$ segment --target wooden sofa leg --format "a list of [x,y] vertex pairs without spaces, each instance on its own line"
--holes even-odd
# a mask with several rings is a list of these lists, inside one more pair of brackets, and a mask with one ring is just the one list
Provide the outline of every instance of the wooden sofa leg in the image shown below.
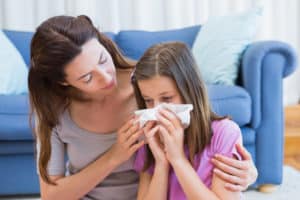
[[266,193],[271,193],[277,190],[278,186],[278,185],[269,184],[265,184],[260,186],[259,185],[259,189],[258,187],[259,192]]

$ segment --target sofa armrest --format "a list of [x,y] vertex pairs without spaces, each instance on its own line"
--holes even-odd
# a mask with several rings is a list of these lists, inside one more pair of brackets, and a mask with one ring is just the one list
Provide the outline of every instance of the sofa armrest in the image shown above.
[[[253,128],[257,128],[261,122],[262,116],[262,104],[268,94],[270,100],[274,99],[273,98],[274,90],[277,90],[280,94],[278,95],[282,98],[282,79],[290,74],[295,70],[297,62],[296,55],[295,51],[287,44],[282,42],[274,41],[264,41],[260,42],[256,42],[250,45],[246,50],[243,56],[242,61],[242,71],[241,69],[242,83],[243,87],[248,91],[251,97],[252,103],[252,112],[251,125]],[[281,101],[282,99],[277,99],[281,104],[282,105]]]
[[253,43],[246,51],[242,59],[242,66],[241,75],[243,87],[249,92],[252,102],[250,127],[254,129],[256,134],[255,137],[256,165],[259,175],[256,183],[257,185],[266,184],[280,184],[282,181],[283,157],[283,133],[284,129],[283,118],[283,81],[282,79],[290,74],[295,70],[297,62],[295,51],[288,45],[284,43],[275,41],[270,41],[266,42],[261,42]]

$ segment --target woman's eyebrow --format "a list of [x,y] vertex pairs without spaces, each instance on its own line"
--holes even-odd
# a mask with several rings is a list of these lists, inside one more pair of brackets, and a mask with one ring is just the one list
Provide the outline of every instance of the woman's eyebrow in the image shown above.
[[102,61],[103,55],[104,54],[103,51],[102,51],[99,57],[99,59],[98,63],[100,63]]

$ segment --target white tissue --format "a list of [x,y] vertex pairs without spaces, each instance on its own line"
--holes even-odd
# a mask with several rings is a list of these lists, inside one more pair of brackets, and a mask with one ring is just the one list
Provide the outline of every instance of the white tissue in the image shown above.
[[148,109],[144,109],[135,111],[135,115],[138,116],[139,120],[140,127],[142,127],[149,121],[157,121],[156,113],[157,113],[159,108],[165,108],[170,110],[175,113],[178,118],[180,119],[182,124],[184,128],[188,127],[190,123],[190,111],[194,110],[193,109],[193,105],[191,104],[172,104],[162,103],[164,104],[160,104],[154,108]]

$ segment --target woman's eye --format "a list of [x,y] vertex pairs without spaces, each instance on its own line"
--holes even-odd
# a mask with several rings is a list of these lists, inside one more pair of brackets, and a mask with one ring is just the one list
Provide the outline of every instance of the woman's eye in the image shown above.
[[84,79],[84,81],[86,84],[91,82],[92,78],[93,78],[92,75],[93,74],[91,74],[87,75]]
[[104,64],[104,62],[105,64],[107,60],[106,56],[105,58],[102,58],[99,62],[100,65]]

